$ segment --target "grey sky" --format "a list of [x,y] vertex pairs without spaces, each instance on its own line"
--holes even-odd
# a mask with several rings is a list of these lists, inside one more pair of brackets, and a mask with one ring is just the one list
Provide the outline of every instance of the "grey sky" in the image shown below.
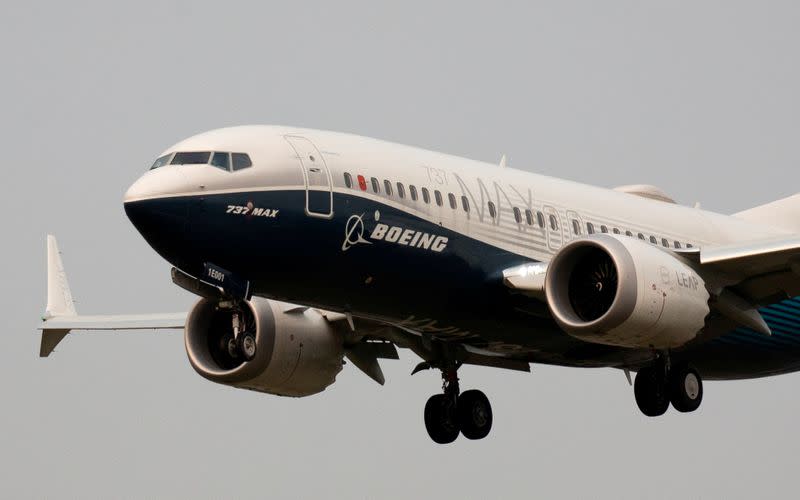
[[70,336],[51,358],[40,361],[34,327],[45,306],[45,233],[57,234],[79,312],[166,312],[187,309],[194,299],[171,284],[168,266],[147,245],[125,218],[120,197],[163,148],[196,132],[233,124],[276,123],[353,132],[493,162],[505,152],[514,167],[606,186],[644,182],[659,185],[682,202],[729,213],[800,191],[800,56],[800,5],[796,2],[654,1],[510,2],[469,8],[462,2],[362,2],[217,2],[208,6],[197,2],[6,2],[0,5],[0,103],[4,157],[2,307],[6,330],[0,338],[0,497],[433,497],[475,498],[584,497],[786,497],[796,492],[798,375],[756,381],[707,383],[704,406],[696,413],[651,420],[640,415],[621,372],[533,366],[532,375],[468,367],[461,372],[464,387],[482,388],[493,401],[496,425],[489,439],[441,447],[429,442],[422,421],[422,405],[441,385],[435,372],[408,377],[416,361],[407,351],[400,361],[384,363],[388,383],[382,389],[348,365],[334,386],[316,397],[294,400],[236,390],[206,382],[190,369],[179,333]]

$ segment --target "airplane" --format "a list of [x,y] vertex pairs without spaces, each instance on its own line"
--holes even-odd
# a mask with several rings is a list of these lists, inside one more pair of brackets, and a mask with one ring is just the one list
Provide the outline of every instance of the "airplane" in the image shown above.
[[412,350],[421,360],[411,374],[430,368],[442,372],[442,390],[428,399],[423,414],[427,433],[435,443],[449,444],[461,435],[474,441],[488,436],[494,419],[488,396],[476,389],[461,391],[458,369],[466,364],[529,372],[533,363],[588,368],[610,367],[624,372],[639,410],[648,417],[662,416],[670,406],[683,414],[697,410],[703,398],[703,380],[747,379],[800,371],[800,194],[727,216],[680,204],[655,186],[635,185],[606,189],[509,168],[503,156],[499,166],[355,135],[291,127],[265,125],[224,128],[195,135],[168,148],[124,194],[126,216],[153,249],[171,264],[171,281],[199,297],[189,312],[171,314],[84,316],[76,312],[55,237],[48,236],[48,301],[42,324],[40,356],[47,357],[70,331],[183,329],[188,360],[200,376],[217,383],[279,396],[302,397],[321,392],[333,383],[347,361],[381,385],[385,380],[379,360],[398,359],[398,347]]

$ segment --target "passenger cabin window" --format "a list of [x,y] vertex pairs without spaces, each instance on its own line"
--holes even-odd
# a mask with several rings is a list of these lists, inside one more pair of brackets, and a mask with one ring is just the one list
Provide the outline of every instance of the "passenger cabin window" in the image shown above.
[[418,195],[417,188],[413,185],[409,185],[409,190],[412,201],[417,201],[418,199]]
[[457,209],[457,203],[455,195],[452,193],[448,193],[448,198],[451,209]]
[[608,227],[604,225],[601,225],[601,232],[604,233],[608,233]]
[[173,157],[170,163],[172,165],[201,164],[208,164],[212,152],[177,152]]
[[232,161],[232,165],[233,171],[238,171],[252,166],[252,162],[248,154],[242,153],[231,153]]
[[558,230],[558,223],[557,219],[554,214],[549,216],[551,230],[552,229],[554,231]]
[[537,221],[540,228],[544,228],[545,226],[545,218],[543,212],[539,211],[537,213]]
[[344,179],[346,187],[348,188],[352,188],[353,183],[352,182],[352,177],[350,173],[345,173],[344,175]]
[[366,180],[363,175],[359,175],[357,176],[359,187],[362,191],[367,191],[367,185]]
[[662,245],[667,248],[670,246],[668,240],[666,238],[662,238]]
[[495,205],[492,201],[488,201],[488,208],[491,218],[496,218],[497,214]]
[[384,180],[384,184],[385,192],[387,195],[388,196],[392,196],[392,185],[390,181],[386,180]]
[[434,193],[435,195],[436,204],[441,207],[443,204],[443,200],[441,192],[437,190],[436,189]]
[[689,249],[693,248],[693,245],[689,243],[687,243],[686,246],[687,249]]
[[588,222],[587,225],[587,233],[589,234],[593,234],[595,233],[595,229],[593,224],[590,222]]
[[657,238],[654,236],[650,236],[649,241],[650,239],[650,243],[655,244],[657,245],[658,243]]
[[429,192],[427,188],[423,187],[422,189],[422,193],[423,201],[427,204],[431,203],[430,202],[430,196]]
[[404,197],[405,199],[405,189],[403,184],[399,182],[397,184],[397,191],[399,198],[403,199]]
[[638,238],[641,240],[646,240],[645,236],[641,233],[638,233]]
[[219,168],[226,171],[230,170],[230,162],[229,153],[215,152],[211,159],[211,165]]
[[380,193],[380,189],[379,182],[375,177],[371,178],[371,183],[372,189],[374,193]]
[[151,170],[159,168],[168,164],[172,154],[170,153],[171,154],[164,155],[156,159],[150,169]]
[[470,207],[468,199],[466,196],[462,196],[461,199],[462,207],[465,212],[469,212],[470,211]]
[[625,234],[626,236],[631,237],[633,236],[633,233],[630,231],[626,231]]
[[521,211],[518,207],[514,207],[513,210],[514,218],[517,224],[521,223],[522,219]]
[[613,233],[615,234],[619,234],[621,233],[619,229],[617,228],[613,228]]
[[533,214],[531,210],[530,209],[526,209],[525,212],[526,221],[529,226],[532,226],[533,224]]
[[674,241],[674,248],[679,249],[683,248],[682,247],[680,242],[676,241]]
[[573,233],[577,236],[581,236],[581,228],[579,222],[575,219],[573,219],[572,222]]

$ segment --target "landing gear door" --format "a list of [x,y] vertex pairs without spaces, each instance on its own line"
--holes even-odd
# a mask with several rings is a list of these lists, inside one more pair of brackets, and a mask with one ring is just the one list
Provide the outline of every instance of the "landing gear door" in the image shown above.
[[305,137],[287,135],[285,137],[297,154],[303,173],[306,193],[305,202],[305,211],[308,216],[326,218],[333,218],[333,206],[332,181],[329,170],[322,155],[313,143]]

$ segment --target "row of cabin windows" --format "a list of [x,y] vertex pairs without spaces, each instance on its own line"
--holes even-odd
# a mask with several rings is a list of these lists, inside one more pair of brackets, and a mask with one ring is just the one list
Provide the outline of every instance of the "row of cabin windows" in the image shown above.
[[[413,185],[408,185],[408,192],[404,183],[398,182],[395,184],[388,180],[383,180],[383,187],[381,188],[381,183],[376,177],[370,179],[369,185],[373,193],[377,194],[381,194],[381,189],[388,196],[394,196],[395,192],[400,199],[405,199],[407,191],[411,201],[417,201],[421,198],[424,203],[430,204],[432,200],[439,206],[444,206],[445,202],[443,193],[438,190],[433,190],[433,199],[430,192],[427,187],[418,188]],[[458,209],[458,200],[453,193],[447,193],[447,202],[451,209]],[[364,176],[358,175],[357,178],[358,182],[357,187],[364,191],[368,191],[368,185]],[[344,173],[345,185],[349,188],[356,188],[351,173]],[[466,196],[461,196],[461,208],[466,212],[469,212],[470,208],[469,202]],[[490,213],[496,214],[494,204],[490,202],[489,206]]]
[[[680,249],[683,248],[682,243],[676,240],[673,240],[671,245],[669,239],[661,237],[660,243],[663,247],[668,248],[672,247],[676,249]],[[643,233],[639,233],[635,236],[642,241],[648,241],[655,245],[659,245],[659,240],[656,236],[650,235],[648,239]],[[577,235],[581,235],[581,227],[579,222],[576,218],[572,220],[573,232]],[[593,234],[596,232],[594,224],[589,221],[586,225],[588,234]],[[600,225],[600,233],[608,233],[610,229],[605,225]],[[625,235],[629,237],[634,237],[633,231],[625,231]],[[615,234],[622,234],[618,228],[613,228],[612,231]],[[692,244],[686,243],[685,248],[693,248]]]
[[[536,225],[543,230],[547,224],[552,231],[557,231],[559,227],[558,217],[553,214],[546,215],[541,211],[534,212],[530,209],[521,210],[517,207],[512,207],[515,222],[522,225],[523,221],[530,226]],[[398,182],[394,185],[388,180],[383,180],[383,191],[388,196],[393,196],[395,186],[398,198],[405,199],[406,195],[406,189],[404,183]],[[381,183],[377,178],[373,177],[369,181],[374,194],[381,194]],[[452,193],[447,193],[448,203],[451,209],[458,210],[458,202],[456,196]],[[498,214],[497,208],[493,201],[488,201],[488,211],[491,218],[497,218]],[[428,188],[422,187],[421,190],[423,203],[430,204],[432,200]],[[418,191],[414,185],[408,185],[408,192],[412,201],[418,201]],[[444,206],[444,199],[442,193],[438,190],[434,190],[434,198],[437,206]],[[362,191],[367,191],[367,180],[361,175],[357,175],[358,186]],[[577,236],[581,235],[581,225],[577,219],[572,219],[573,233]],[[462,209],[466,212],[470,211],[469,199],[465,196],[461,196],[460,200]],[[354,188],[353,178],[350,173],[344,173],[345,184],[347,188]],[[590,222],[586,224],[588,235],[596,232],[594,224]],[[665,247],[670,248],[670,242],[665,238],[661,238],[661,244]],[[608,233],[610,229],[605,225],[600,225],[600,232]],[[649,241],[654,244],[658,244],[658,239],[654,236],[650,236]],[[674,240],[673,245],[677,249],[683,248],[680,242]],[[612,233],[617,234],[622,234],[618,228],[613,228]],[[647,240],[642,233],[638,233],[638,239]],[[634,237],[632,231],[625,231],[626,236]],[[686,244],[686,248],[692,248],[692,244]]]

